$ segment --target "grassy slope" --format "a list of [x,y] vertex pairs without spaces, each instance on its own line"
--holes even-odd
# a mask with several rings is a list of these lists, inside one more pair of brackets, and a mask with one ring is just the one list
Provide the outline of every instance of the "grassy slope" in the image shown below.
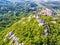
[[[59,31],[60,24],[57,20],[57,24],[54,24],[49,21],[54,19],[52,18],[54,17],[49,16],[51,17],[45,16],[39,16],[42,18],[47,22],[48,22],[49,25],[51,29],[49,32],[50,32],[50,36],[49,34],[48,38],[46,38],[48,37],[44,38],[44,30],[46,27],[46,25],[45,25],[41,27],[38,26],[38,23],[35,18],[31,17],[31,18],[30,22],[28,17],[23,17],[26,19],[22,19],[14,24],[10,27],[4,30],[0,33],[0,45],[10,45],[8,43],[10,42],[5,42],[3,41],[6,35],[7,34],[12,31],[13,31],[16,36],[20,38],[19,42],[18,40],[19,43],[23,42],[27,45],[26,43],[32,43],[32,45],[47,45],[51,44],[52,45],[56,45],[57,44],[58,45],[60,44],[59,41],[60,43],[60,37],[59,39],[60,35],[59,36],[60,32],[60,29]],[[55,43],[56,43],[56,44],[55,44]]]

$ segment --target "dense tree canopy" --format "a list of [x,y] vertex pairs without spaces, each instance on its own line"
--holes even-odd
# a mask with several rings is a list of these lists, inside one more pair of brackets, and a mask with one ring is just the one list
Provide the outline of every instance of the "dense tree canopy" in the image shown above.
[[39,24],[33,16],[33,14],[30,20],[30,22],[28,17],[30,16],[24,17],[20,19],[22,20],[19,20],[19,21],[15,23],[11,26],[8,28],[4,30],[0,33],[0,45],[9,45],[9,44],[11,40],[6,40],[6,42],[4,42],[4,39],[6,35],[7,34],[12,31],[13,31],[16,36],[20,38],[18,42],[21,43],[23,42],[25,45],[30,45],[28,44],[35,45],[60,45],[59,41],[60,43],[60,27],[59,29],[60,25],[60,22],[59,24],[60,20],[55,21],[58,23],[55,24],[50,21],[54,19],[54,17],[52,16],[47,17],[49,16],[40,16],[41,19],[42,17],[45,21],[46,22],[47,22],[50,28],[49,33],[50,34],[45,37],[44,32],[45,28],[46,30],[46,25],[42,26],[37,25]]

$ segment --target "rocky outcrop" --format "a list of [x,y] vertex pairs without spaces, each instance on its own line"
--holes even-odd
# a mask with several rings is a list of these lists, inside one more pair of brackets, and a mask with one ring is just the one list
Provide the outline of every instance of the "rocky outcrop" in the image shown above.
[[50,16],[54,15],[54,11],[51,10],[47,8],[44,9],[39,13],[45,15]]
[[43,26],[45,23],[46,22],[42,19],[40,19],[39,22],[39,26]]
[[15,36],[14,32],[9,32],[5,37],[4,41],[8,40],[7,39],[11,40],[10,43],[10,45],[24,45],[24,43],[18,43],[19,38]]
[[[44,35],[46,38],[49,34],[50,27],[49,27],[48,23],[46,23],[44,19],[39,19],[38,13],[37,15],[36,12],[34,16],[39,24],[37,25],[42,26],[46,25],[46,29],[44,31]],[[56,23],[54,20],[53,23]]]
[[42,26],[46,23],[45,22],[44,19],[39,19],[39,17],[38,13],[34,12],[34,16],[32,17],[36,18],[36,20],[39,24],[37,25]]
[[57,22],[53,20],[52,22],[51,20],[51,23],[56,24]]
[[48,24],[46,24],[46,30],[45,28],[44,33],[45,37],[49,35],[49,32],[50,28]]

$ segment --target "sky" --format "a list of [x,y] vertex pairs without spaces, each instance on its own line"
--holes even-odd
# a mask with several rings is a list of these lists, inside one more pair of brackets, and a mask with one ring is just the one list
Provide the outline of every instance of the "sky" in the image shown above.
[[[60,1],[58,0],[38,0],[41,1]],[[36,1],[37,0],[35,0],[35,1]]]
[[[60,0],[26,0],[27,1],[34,1],[38,2],[42,1],[46,2],[51,1],[60,1]],[[9,0],[15,2],[20,2],[21,0]],[[24,0],[22,0],[23,2]]]

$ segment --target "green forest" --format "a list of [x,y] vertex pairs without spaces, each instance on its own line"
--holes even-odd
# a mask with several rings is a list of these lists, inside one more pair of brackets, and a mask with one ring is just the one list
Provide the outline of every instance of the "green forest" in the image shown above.
[[55,2],[57,1],[52,1],[48,2],[40,1],[40,3],[39,3],[35,1],[25,1],[27,0],[22,1],[22,0],[19,2],[20,1],[16,2],[12,2],[7,0],[0,0],[0,45],[60,45],[60,9],[59,5],[60,7],[60,2],[59,1]]
[[[35,20],[37,19],[33,17],[33,14],[31,14],[28,16],[24,17],[20,19],[12,25],[7,28],[4,29],[4,30],[0,32],[0,45],[10,45],[10,42],[13,41],[14,43],[14,40],[10,39],[7,37],[6,36],[8,33],[12,31],[13,33],[14,31],[15,36],[19,38],[18,43],[24,43],[24,45],[60,45],[60,20],[56,20],[56,22],[58,23],[52,23],[51,20],[55,20],[55,18],[56,18],[58,17],[48,16],[50,17],[47,16],[39,15],[39,19],[43,18],[45,21],[46,22],[47,22],[50,28],[50,30],[48,30],[48,33],[50,33],[46,36],[45,37],[44,31],[46,28],[46,24],[42,26],[37,25],[40,24]],[[30,18],[28,17],[31,15],[32,15]],[[5,37],[6,39],[4,42]],[[8,23],[7,25],[9,25]],[[14,21],[13,20],[13,22],[14,22]],[[10,24],[11,24],[11,23],[10,22]]]

